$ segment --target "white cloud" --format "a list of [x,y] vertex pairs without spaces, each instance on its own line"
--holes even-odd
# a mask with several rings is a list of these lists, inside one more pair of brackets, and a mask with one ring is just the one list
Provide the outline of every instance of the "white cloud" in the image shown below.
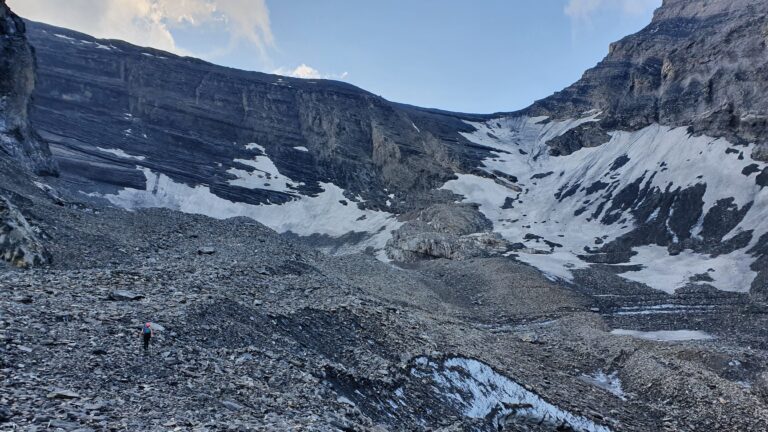
[[279,75],[287,76],[296,78],[311,79],[326,79],[345,80],[349,75],[347,71],[340,74],[322,74],[317,69],[302,63],[301,65],[293,69],[282,67],[275,70],[272,73]]
[[142,46],[147,46],[182,54],[190,54],[177,46],[172,30],[176,28],[214,23],[229,34],[230,40],[228,46],[216,54],[223,54],[233,49],[240,40],[255,45],[266,61],[269,49],[275,47],[266,0],[46,0],[8,0],[9,6],[17,13],[26,18],[76,30],[101,38],[121,39]]
[[301,65],[292,70],[284,68],[279,68],[272,73],[276,73],[275,74],[307,79],[320,79],[321,75],[318,70],[309,66],[305,64],[301,64]]
[[662,0],[570,0],[564,9],[564,13],[574,20],[579,21],[590,21],[595,14],[605,10],[614,10],[629,15],[641,15],[660,6]]

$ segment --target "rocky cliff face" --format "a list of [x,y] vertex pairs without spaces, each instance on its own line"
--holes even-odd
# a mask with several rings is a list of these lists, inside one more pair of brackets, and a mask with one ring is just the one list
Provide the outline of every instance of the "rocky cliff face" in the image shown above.
[[[720,0],[708,1],[664,0],[662,7],[657,10],[651,24],[644,29],[611,45],[608,56],[594,68],[587,71],[581,80],[566,89],[536,103],[526,111],[532,115],[553,115],[559,118],[572,118],[592,109],[604,112],[600,125],[602,130],[637,129],[656,123],[666,125],[690,127],[692,133],[726,138],[736,144],[757,143],[752,156],[766,162],[768,140],[768,101],[764,96],[768,83],[768,3],[754,0]],[[594,135],[583,136],[585,146]]]
[[30,126],[28,118],[28,106],[35,82],[35,60],[33,51],[26,39],[24,22],[7,7],[4,0],[0,0],[0,172],[0,241],[0,261],[6,261],[15,266],[24,268],[49,263],[49,255],[40,239],[38,230],[30,224],[22,213],[10,200],[14,196],[8,188],[19,182],[31,183],[27,177],[30,173],[43,174],[53,174],[57,171],[47,145],[39,139]]
[[[768,88],[768,3],[754,0],[713,1],[665,0],[648,27],[611,45],[608,56],[574,85],[536,103],[524,112],[528,115],[546,115],[561,119],[578,117],[590,110],[602,112],[597,121],[584,124],[548,141],[551,155],[560,155],[609,142],[612,138],[606,133],[614,130],[637,131],[654,124],[686,128],[690,135],[726,138],[733,146],[725,152],[746,162],[737,167],[731,167],[726,158],[709,163],[711,173],[727,174],[717,179],[706,179],[704,162],[700,156],[711,151],[706,149],[693,150],[684,165],[699,164],[703,174],[687,184],[668,183],[654,191],[641,189],[647,177],[657,170],[650,167],[634,186],[616,192],[624,195],[618,207],[631,208],[641,222],[637,230],[593,251],[624,254],[624,258],[608,257],[608,262],[627,261],[630,247],[648,243],[667,246],[673,255],[688,250],[720,256],[747,247],[749,256],[759,257],[750,268],[759,274],[752,284],[752,292],[767,292],[764,247],[764,223],[748,217],[749,224],[740,224],[749,212],[753,215],[764,213],[765,189],[768,183],[768,100],[764,96]],[[701,205],[699,196],[711,199],[719,181],[729,182],[732,192],[722,192],[715,206]],[[728,170],[740,171],[749,181],[726,180]],[[687,170],[684,166],[664,167],[671,170]],[[669,143],[685,153],[680,143]],[[610,183],[593,183],[594,187]]]
[[[349,198],[360,196],[371,209],[383,209],[390,193],[396,193],[398,205],[407,194],[425,193],[439,186],[457,170],[469,169],[488,153],[454,134],[456,130],[470,130],[459,118],[398,105],[345,83],[322,80],[304,80],[234,70],[116,41],[102,41],[79,33],[30,22],[30,37],[38,53],[40,69],[32,120],[50,143],[66,177],[89,192],[105,192],[127,187],[145,188],[145,174],[135,169],[137,159],[146,168],[189,186],[207,185],[216,197],[250,204],[285,203],[301,195],[316,195],[323,190],[322,183],[332,183],[343,189]],[[259,165],[257,157],[268,157],[273,163],[272,172]],[[279,188],[279,176],[291,181]]]
[[[608,57],[575,84],[521,112],[483,116],[441,112],[395,104],[342,82],[297,79],[233,70],[116,41],[99,40],[71,31],[30,22],[30,38],[38,52],[40,71],[30,120],[51,145],[63,175],[55,185],[83,199],[92,198],[126,208],[164,207],[221,218],[246,215],[282,232],[289,232],[341,251],[339,244],[356,243],[356,251],[368,247],[383,259],[387,242],[391,259],[510,255],[548,272],[551,276],[572,282],[576,269],[604,266],[626,278],[668,292],[689,288],[766,293],[764,264],[768,227],[763,216],[768,208],[768,163],[766,159],[766,27],[766,5],[760,1],[667,1],[647,28],[612,45]],[[491,224],[491,228],[458,234],[437,230],[429,218],[410,217],[432,206],[444,206],[458,219],[468,207],[454,205],[463,200]]]
[[33,52],[26,39],[24,22],[7,7],[4,0],[0,0],[0,154],[15,159],[28,169],[40,173],[55,174],[55,167],[46,144],[41,142],[29,126],[28,117],[28,103],[35,84],[35,60]]

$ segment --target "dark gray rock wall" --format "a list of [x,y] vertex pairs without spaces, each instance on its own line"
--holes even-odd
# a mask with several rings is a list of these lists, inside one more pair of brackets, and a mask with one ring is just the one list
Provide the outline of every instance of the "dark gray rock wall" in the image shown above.
[[29,126],[28,119],[28,103],[35,84],[35,61],[34,54],[26,39],[24,22],[7,7],[4,0],[0,0],[0,157],[5,156],[16,160],[28,169],[40,173],[55,173],[55,166],[52,162],[47,145],[39,140]]
[[640,128],[654,122],[677,126],[690,126],[693,133],[729,138],[737,143],[755,142],[763,146],[752,157],[766,161],[768,138],[768,100],[765,96],[768,86],[768,3],[761,0],[712,0],[708,1],[666,0],[657,11],[651,24],[639,32],[612,44],[606,58],[595,67],[587,71],[579,81],[552,96],[537,102],[526,111],[532,114],[571,118],[591,109],[604,111],[601,124],[607,130]]
[[311,195],[320,191],[320,182],[331,182],[366,199],[369,207],[382,208],[390,192],[401,198],[438,187],[458,170],[469,170],[488,154],[488,150],[471,145],[455,132],[472,128],[460,120],[468,116],[436,112],[392,103],[346,83],[323,80],[303,80],[231,69],[117,41],[98,40],[84,34],[36,23],[28,23],[30,38],[38,53],[39,79],[31,121],[51,143],[65,177],[84,191],[128,187],[144,189],[144,175],[135,169],[136,161],[101,152],[97,148],[120,149],[128,154],[145,157],[141,165],[190,185],[207,184],[215,194],[230,200],[257,204],[265,202],[279,203],[291,199],[290,194],[231,186],[229,168],[248,169],[233,160],[250,159],[262,152],[244,147],[249,143],[261,145],[282,174],[304,185],[294,192]]

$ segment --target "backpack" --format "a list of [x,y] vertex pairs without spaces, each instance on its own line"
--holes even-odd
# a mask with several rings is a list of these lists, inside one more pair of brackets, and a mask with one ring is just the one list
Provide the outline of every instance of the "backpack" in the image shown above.
[[148,327],[144,327],[143,332],[144,335],[150,335],[151,333],[151,329]]

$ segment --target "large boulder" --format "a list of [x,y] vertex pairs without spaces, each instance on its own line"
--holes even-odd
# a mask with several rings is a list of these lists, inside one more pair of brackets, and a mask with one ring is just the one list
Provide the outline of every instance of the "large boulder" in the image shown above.
[[492,232],[493,224],[472,204],[436,204],[418,212],[405,216],[407,222],[394,232],[386,247],[388,257],[396,261],[405,262],[442,258],[459,260],[480,257],[498,256],[510,250],[510,244],[498,234]]
[[9,262],[16,267],[25,268],[46,264],[50,262],[50,256],[40,239],[36,228],[32,227],[20,211],[6,199],[0,196],[0,259]]

